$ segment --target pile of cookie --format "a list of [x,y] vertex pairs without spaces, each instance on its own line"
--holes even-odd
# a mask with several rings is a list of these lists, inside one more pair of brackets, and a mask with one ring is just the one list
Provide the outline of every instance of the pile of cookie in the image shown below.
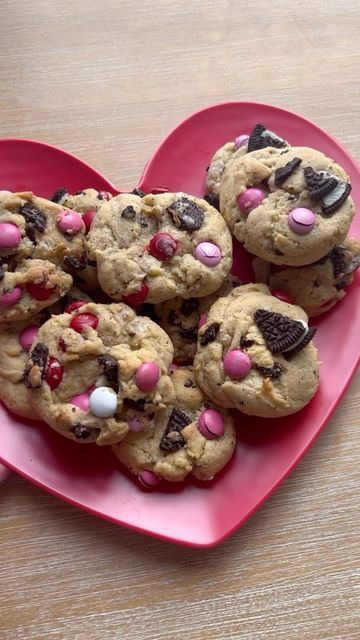
[[[156,487],[161,481],[178,482],[191,475],[201,480],[210,480],[231,460],[235,447],[235,426],[229,408],[266,419],[289,415],[303,408],[315,394],[319,383],[319,359],[312,340],[316,330],[308,327],[308,318],[328,309],[345,295],[344,287],[349,284],[360,261],[360,243],[346,237],[354,211],[350,183],[340,167],[316,150],[291,146],[260,124],[248,135],[242,135],[216,152],[208,168],[205,199],[182,193],[145,194],[138,190],[116,196],[89,188],[71,195],[62,187],[48,201],[29,192],[0,192],[0,399],[10,410],[22,417],[43,421],[62,435],[77,442],[110,446],[119,460],[147,488]],[[232,233],[254,256],[255,283],[242,285],[231,273],[233,256]]]

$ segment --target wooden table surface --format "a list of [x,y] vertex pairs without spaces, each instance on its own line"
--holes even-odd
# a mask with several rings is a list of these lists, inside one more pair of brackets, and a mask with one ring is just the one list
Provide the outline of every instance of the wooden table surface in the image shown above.
[[[201,640],[355,640],[360,638],[359,593],[359,489],[360,445],[359,414],[360,380],[352,383],[343,401],[314,447],[287,481],[253,518],[220,547],[208,550],[182,548],[142,536],[97,519],[59,501],[12,474],[1,485],[0,637],[5,640]],[[167,131],[194,110],[218,101],[247,99],[274,103],[308,116],[343,142],[354,156],[360,159],[360,6],[358,1],[287,1],[185,0],[81,0],[31,0],[3,0],[1,6],[0,91],[0,135],[40,139],[62,147],[82,157],[124,189],[134,187],[149,156]]]

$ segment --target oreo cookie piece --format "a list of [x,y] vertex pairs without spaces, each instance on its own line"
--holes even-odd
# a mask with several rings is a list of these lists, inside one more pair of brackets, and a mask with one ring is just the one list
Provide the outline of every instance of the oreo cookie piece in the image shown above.
[[170,415],[166,428],[159,445],[161,450],[171,452],[177,451],[185,445],[185,441],[181,433],[184,428],[192,422],[192,419],[183,411],[177,407],[174,407]]
[[69,193],[67,189],[62,187],[53,193],[53,194],[50,199],[52,202],[57,203],[61,203],[61,201],[65,200],[66,197]]
[[281,314],[265,310],[266,309],[258,309],[254,315],[254,320],[262,334],[267,346],[271,353],[280,353],[285,352],[296,346],[308,331],[307,327],[299,321],[290,319],[290,318]]
[[292,349],[288,350],[284,354],[285,359],[289,359],[307,346],[313,338],[317,331],[317,329],[315,328],[308,328],[307,332],[306,333],[300,341]]
[[80,270],[84,270],[86,268],[88,263],[87,258],[87,251],[86,251],[78,258],[74,257],[65,255],[63,261],[64,265],[70,269]]
[[118,384],[118,364],[115,358],[107,354],[102,355],[98,356],[98,361],[103,368],[103,373],[106,378],[111,382]]
[[290,161],[282,167],[276,169],[274,181],[276,186],[280,188],[285,181],[290,177],[297,167],[301,164],[302,160],[296,156]]
[[207,328],[203,334],[200,339],[200,342],[201,346],[205,346],[215,340],[217,336],[219,331],[220,325],[219,323],[214,323],[207,327]]
[[283,369],[279,363],[275,363],[272,367],[269,367],[257,366],[257,369],[261,375],[263,375],[266,377],[275,378],[273,379],[279,378],[282,374],[283,373]]
[[340,245],[336,245],[332,251],[328,255],[327,253],[326,259],[330,258],[332,264],[334,277],[337,278],[346,273],[347,267],[348,267],[348,263],[346,259],[346,250],[344,246]]
[[257,150],[269,147],[281,148],[289,146],[287,142],[272,131],[267,129],[262,124],[258,123],[254,128],[250,134],[248,142],[248,153]]
[[92,428],[79,424],[78,424],[71,428],[71,431],[77,439],[85,440],[85,439],[89,438],[91,434],[96,434],[96,439],[100,433],[100,429]]
[[38,367],[40,371],[40,379],[36,387],[41,386],[42,381],[45,375],[46,366],[49,355],[49,351],[48,347],[44,344],[39,342],[35,345],[30,354],[30,358],[26,364],[23,378],[23,382],[27,388],[35,388],[33,383],[31,383],[29,377],[31,371],[33,367]]
[[200,229],[204,220],[204,212],[196,203],[183,196],[172,203],[166,210],[170,216],[174,225],[178,228],[190,232]]
[[351,191],[351,184],[326,171],[316,171],[311,167],[306,167],[304,170],[304,174],[311,198],[322,203],[322,211],[325,216],[331,215],[345,202]]
[[121,214],[121,217],[128,220],[132,220],[135,218],[136,214],[136,212],[133,206],[129,205],[124,209],[123,210]]
[[45,214],[38,209],[32,205],[28,204],[24,204],[20,209],[20,213],[25,219],[27,228],[31,224],[32,229],[37,231],[43,234],[46,228],[47,220]]

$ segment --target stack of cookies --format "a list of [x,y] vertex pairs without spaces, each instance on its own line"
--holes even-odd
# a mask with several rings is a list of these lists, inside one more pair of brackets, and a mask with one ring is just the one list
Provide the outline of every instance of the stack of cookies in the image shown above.
[[[190,475],[200,480],[211,480],[230,460],[235,448],[235,426],[229,408],[266,419],[286,416],[302,409],[315,394],[319,383],[319,360],[312,340],[316,329],[308,327],[308,317],[329,308],[342,297],[360,258],[359,242],[346,237],[354,211],[349,182],[341,168],[314,149],[294,148],[259,124],[249,136],[243,135],[217,151],[209,167],[205,200],[183,193],[144,194],[138,190],[116,196],[89,188],[71,195],[61,187],[49,201],[29,193],[0,192],[0,398],[9,409],[20,416],[43,421],[64,436],[82,444],[110,446],[119,460],[147,488],[155,488],[161,481],[180,482]],[[243,285],[231,273],[233,253],[232,234],[254,255],[255,283]]]

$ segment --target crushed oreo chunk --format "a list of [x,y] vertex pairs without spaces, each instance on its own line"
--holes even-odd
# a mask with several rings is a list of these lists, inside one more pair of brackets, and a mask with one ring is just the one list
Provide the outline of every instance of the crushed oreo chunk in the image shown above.
[[266,376],[264,377],[274,378],[274,379],[278,378],[282,375],[283,371],[283,369],[279,363],[275,363],[273,366],[269,367],[258,366],[257,369],[261,375]]
[[[38,367],[40,371],[41,381],[44,378],[48,359],[49,355],[49,351],[48,347],[44,344],[39,342],[35,345],[30,354],[30,358],[26,364],[23,378],[23,382],[27,388],[33,388],[33,385],[31,384],[29,379],[30,373],[33,367]],[[38,386],[42,385],[40,380],[40,382]]]
[[345,201],[348,197],[351,191],[351,184],[326,171],[316,171],[311,167],[307,167],[303,170],[311,198],[322,203],[322,214],[325,218],[331,216]]
[[185,339],[188,340],[193,341],[197,341],[197,327],[189,328],[187,328],[181,327],[179,331],[180,336]]
[[273,353],[280,353],[289,349],[294,345],[297,344],[306,331],[302,323],[281,314],[265,310],[266,309],[258,309],[254,315],[254,320],[262,334],[268,348]]
[[248,142],[248,152],[250,152],[268,147],[282,148],[288,146],[288,143],[283,139],[278,136],[273,131],[266,129],[263,125],[259,123],[254,128],[250,134]]
[[180,310],[183,315],[187,317],[189,316],[198,309],[198,300],[195,298],[190,298],[183,301]]
[[98,356],[98,361],[103,368],[103,373],[106,378],[110,381],[114,383],[118,384],[118,364],[115,358],[107,354]]
[[282,167],[276,169],[275,174],[274,181],[276,186],[280,188],[282,185],[292,174],[301,163],[302,161],[300,158],[296,157],[290,161]]
[[134,195],[139,196],[141,198],[145,197],[146,193],[142,190],[137,188],[134,188],[131,193]]
[[215,208],[219,211],[220,209],[219,198],[217,195],[210,193],[206,193],[204,196],[204,200],[209,204]]
[[121,214],[121,217],[128,220],[132,220],[135,218],[136,214],[136,212],[133,206],[129,205],[124,209],[123,210]]
[[184,383],[184,387],[189,388],[195,387],[195,385],[192,379],[191,378],[187,378]]
[[325,258],[330,259],[332,264],[334,277],[337,278],[345,273],[347,269],[348,263],[346,259],[346,250],[344,246],[340,245],[336,245]]
[[97,438],[100,433],[100,429],[94,428],[90,428],[86,426],[79,424],[78,424],[71,428],[71,431],[77,439],[81,439],[84,440],[88,438],[92,435],[96,434]]
[[164,433],[159,446],[161,450],[172,452],[177,451],[185,445],[185,441],[181,433],[184,428],[192,422],[192,419],[182,410],[177,407],[174,407],[171,413]]
[[204,212],[195,202],[185,197],[181,197],[174,201],[166,210],[176,227],[191,232],[200,229],[204,220]]
[[293,349],[289,350],[285,353],[284,354],[285,359],[289,359],[307,346],[313,338],[317,331],[317,329],[315,328],[309,328],[303,338]]
[[88,264],[87,259],[87,253],[86,251],[78,258],[77,258],[73,256],[69,256],[65,255],[63,261],[64,265],[69,268],[71,269],[80,270],[84,270]]
[[205,346],[215,340],[217,336],[219,331],[220,325],[219,323],[214,323],[207,327],[200,339],[200,342],[201,346]]
[[51,197],[50,200],[55,203],[60,203],[68,194],[69,193],[67,189],[62,187],[55,191]]
[[130,409],[132,409],[140,412],[144,412],[146,403],[145,399],[141,399],[135,400],[128,398],[124,398],[124,405]]
[[140,219],[140,226],[143,228],[147,228],[149,225],[149,219],[143,216],[141,216]]
[[32,205],[28,204],[24,204],[20,210],[20,214],[25,218],[26,224],[26,232],[27,234],[29,229],[31,234],[36,231],[43,234],[46,228],[47,220],[45,214],[38,209]]
[[246,337],[241,337],[240,342],[240,346],[243,350],[245,348],[249,348],[254,345],[254,340],[245,338]]

